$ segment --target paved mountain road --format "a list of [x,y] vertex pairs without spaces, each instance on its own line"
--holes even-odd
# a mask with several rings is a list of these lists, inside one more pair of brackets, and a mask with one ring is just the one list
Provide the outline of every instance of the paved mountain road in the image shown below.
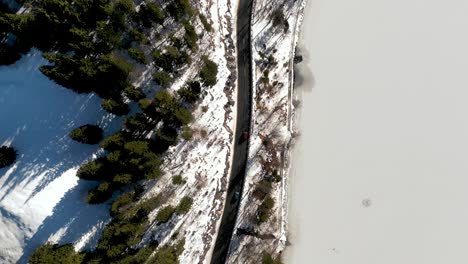
[[251,111],[251,91],[252,87],[251,76],[251,39],[250,32],[252,4],[253,0],[239,0],[239,6],[237,16],[237,53],[238,75],[237,112],[236,129],[234,137],[236,141],[234,149],[232,166],[228,189],[219,232],[216,240],[211,262],[213,264],[220,264],[225,263],[235,225],[240,202],[234,198],[235,193],[239,192],[241,198],[244,182],[248,152],[248,140],[243,140],[242,135],[244,131],[250,131]]

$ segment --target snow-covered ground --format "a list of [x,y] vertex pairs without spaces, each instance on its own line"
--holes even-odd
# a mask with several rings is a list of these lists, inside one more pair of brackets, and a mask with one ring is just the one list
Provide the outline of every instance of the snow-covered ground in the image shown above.
[[[122,120],[107,114],[100,108],[100,99],[94,95],[79,95],[55,84],[38,71],[38,67],[46,63],[39,51],[33,51],[14,65],[0,68],[0,143],[14,146],[20,154],[17,161],[12,167],[0,169],[0,262],[12,263],[18,260],[24,263],[35,248],[45,242],[74,243],[78,250],[94,246],[103,227],[110,219],[108,212],[108,204],[93,206],[86,204],[85,199],[87,192],[95,183],[78,180],[75,173],[80,164],[100,153],[99,147],[79,144],[71,140],[67,135],[73,128],[88,123],[101,125],[108,135],[120,129]],[[167,194],[167,201],[163,206],[170,204],[176,205],[183,196],[190,196],[194,202],[189,214],[175,217],[168,223],[159,226],[151,225],[144,237],[142,245],[151,238],[156,238],[163,244],[169,242],[175,233],[186,239],[185,248],[180,258],[181,263],[209,262],[223,208],[231,159],[232,135],[236,107],[231,103],[235,95],[236,76],[235,51],[234,45],[236,1],[207,1],[198,1],[196,7],[207,16],[214,29],[208,34],[198,19],[194,25],[202,38],[199,44],[199,52],[195,53],[192,64],[170,89],[175,91],[189,79],[194,78],[198,72],[201,55],[206,55],[218,64],[218,82],[213,88],[209,88],[194,113],[194,122],[190,125],[194,132],[194,138],[187,142],[182,140],[169,150],[163,165],[166,174],[154,183],[149,182],[146,197],[162,193]],[[153,93],[155,88],[151,81],[152,66],[145,67],[139,66],[131,76],[134,84],[143,87],[146,92]],[[172,185],[171,178],[175,175],[182,175],[187,182],[183,185]],[[150,215],[151,220],[157,214],[157,210]]]
[[106,205],[92,206],[85,203],[86,192],[94,183],[81,181],[75,176],[77,168],[85,161],[92,158],[98,151],[98,146],[89,146],[72,141],[67,135],[73,128],[88,123],[97,124],[104,128],[107,135],[120,129],[122,120],[113,118],[100,108],[100,98],[93,95],[78,95],[55,84],[38,71],[38,67],[46,63],[39,51],[32,51],[15,64],[7,67],[0,67],[0,145],[12,145],[19,152],[15,165],[0,170],[0,262],[7,263],[14,262],[21,258],[21,262],[25,262],[32,250],[47,240],[63,243],[76,243],[79,248],[95,243],[95,234],[109,218]]
[[[179,259],[181,263],[208,263],[211,258],[211,251],[216,238],[216,234],[223,210],[231,160],[232,134],[235,117],[235,106],[229,103],[235,96],[236,71],[234,42],[235,24],[236,1],[221,1],[200,1],[198,5],[200,12],[204,13],[212,24],[214,30],[210,33],[205,31],[200,23],[195,24],[198,34],[204,32],[200,45],[200,54],[205,54],[218,64],[218,82],[214,87],[207,89],[207,93],[194,112],[194,121],[190,126],[194,131],[194,138],[188,142],[182,141],[170,149],[163,166],[165,173],[154,186],[150,186],[149,191],[145,196],[149,197],[162,193],[169,194],[170,198],[163,205],[171,205],[175,206],[182,197],[188,196],[193,199],[192,209],[187,215],[174,217],[167,223],[163,225],[152,225],[146,233],[143,243],[151,238],[156,239],[163,244],[170,242],[174,234],[178,234],[181,238],[185,238],[185,248]],[[174,175],[181,175],[187,182],[180,186],[175,186],[170,182]],[[160,207],[151,214],[150,220],[154,219]],[[193,70],[198,70],[195,64],[195,68],[187,70],[186,75],[190,75]],[[172,89],[178,89],[176,84]]]
[[[283,251],[286,245],[287,235],[287,199],[286,194],[288,175],[288,167],[289,147],[293,132],[293,127],[291,121],[294,112],[292,88],[293,84],[293,61],[298,33],[297,29],[301,21],[301,15],[304,5],[303,1],[276,0],[272,1],[254,0],[251,32],[252,36],[253,84],[252,120],[247,173],[237,221],[235,228],[253,228],[259,236],[238,235],[234,233],[230,247],[228,263],[258,263],[264,251],[275,255]],[[258,183],[264,178],[270,176],[265,173],[270,170],[277,170],[282,177],[280,183],[274,183],[270,195],[275,200],[275,205],[267,222],[257,225],[255,220],[257,211],[261,201],[254,198],[253,193]],[[275,12],[282,12],[289,26],[285,29],[283,24],[274,26],[272,17]],[[263,79],[264,73],[269,77],[267,83]]]
[[301,41],[306,57],[299,74],[305,78],[298,91],[303,94],[303,102],[298,119],[301,125],[301,135],[295,151],[291,187],[291,209],[292,245],[288,259],[289,263],[364,264],[422,263],[427,264],[468,263],[466,247],[468,243],[468,165],[467,160],[468,138],[468,80],[465,73],[468,68],[468,39],[465,33],[468,23],[468,2],[460,0],[435,1],[315,0],[310,2],[305,17],[303,37]]

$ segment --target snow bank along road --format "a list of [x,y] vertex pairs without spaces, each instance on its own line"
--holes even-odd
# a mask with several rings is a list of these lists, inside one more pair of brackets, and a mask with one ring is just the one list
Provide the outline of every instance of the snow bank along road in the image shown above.
[[304,63],[299,65],[304,82],[297,90],[304,93],[300,111],[301,137],[294,154],[291,190],[292,207],[290,217],[293,232],[290,263],[365,264],[419,263],[423,264],[468,263],[468,118],[468,80],[465,75],[468,68],[468,15],[468,2],[464,0],[392,0],[315,0],[309,2],[304,21],[302,45],[306,50]]
[[236,141],[229,185],[219,232],[216,240],[211,263],[215,264],[220,263],[224,263],[227,255],[239,207],[238,199],[233,198],[235,193],[239,191],[241,197],[245,174],[248,154],[248,140],[241,139],[243,131],[250,131],[251,105],[251,66],[250,33],[250,20],[251,16],[252,0],[240,0],[237,15],[237,33],[238,75],[237,112],[236,129],[234,137]]

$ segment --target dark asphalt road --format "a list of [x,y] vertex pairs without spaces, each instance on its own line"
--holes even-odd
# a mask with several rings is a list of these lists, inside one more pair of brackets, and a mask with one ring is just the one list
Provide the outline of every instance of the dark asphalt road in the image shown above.
[[250,131],[251,109],[251,89],[252,85],[251,78],[251,49],[250,28],[252,4],[252,0],[239,0],[239,6],[237,16],[237,51],[238,77],[237,114],[236,129],[234,137],[236,141],[230,178],[227,194],[219,232],[216,240],[211,263],[214,264],[221,264],[225,262],[228,252],[230,241],[233,233],[240,202],[233,202],[233,197],[235,192],[239,192],[241,198],[248,155],[248,142],[241,140],[243,131]]

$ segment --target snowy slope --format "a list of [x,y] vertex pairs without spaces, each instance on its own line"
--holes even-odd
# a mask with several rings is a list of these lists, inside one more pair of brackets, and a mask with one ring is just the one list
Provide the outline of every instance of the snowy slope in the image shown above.
[[[252,46],[253,88],[251,133],[249,151],[249,160],[244,187],[243,195],[235,228],[252,228],[258,235],[257,237],[246,235],[233,235],[229,253],[228,263],[258,263],[261,259],[262,253],[267,252],[273,254],[282,252],[286,246],[287,236],[287,199],[286,194],[288,175],[288,161],[290,144],[294,134],[292,119],[294,115],[293,94],[293,61],[298,34],[298,29],[302,20],[302,13],[306,1],[282,0],[254,0],[251,31],[252,37]],[[256,222],[256,214],[261,201],[254,198],[253,193],[258,182],[267,177],[266,172],[270,168],[276,168],[283,179],[278,183],[274,183],[270,196],[276,201],[268,221],[259,225]],[[279,10],[283,13],[288,25],[287,31],[281,26],[274,26],[272,21],[275,10]],[[263,80],[265,73],[268,77],[268,83]],[[274,62],[269,62],[269,57],[273,58]]]
[[86,190],[91,187],[93,183],[81,181],[75,176],[77,168],[85,161],[92,158],[98,151],[98,146],[83,145],[71,140],[67,135],[75,127],[88,123],[102,125],[107,135],[120,129],[120,121],[103,111],[100,106],[100,99],[93,95],[78,95],[53,83],[37,69],[46,62],[38,51],[32,51],[15,64],[7,67],[0,67],[0,144],[13,146],[18,151],[18,159],[12,167],[0,169],[0,253],[1,262],[13,262],[21,258],[21,263],[39,245],[48,239],[62,243],[76,242],[80,248],[94,241],[92,236],[109,217],[107,212],[106,205],[94,206],[87,205],[85,201]]
[[[36,69],[46,63],[39,51],[33,51],[14,65],[0,68],[0,143],[14,146],[20,155],[12,167],[0,169],[0,262],[12,263],[18,260],[23,264],[35,248],[47,241],[59,243],[74,243],[77,250],[94,246],[104,225],[109,221],[108,204],[93,206],[86,204],[85,199],[88,190],[97,183],[80,181],[75,175],[79,165],[101,153],[99,147],[79,144],[69,139],[67,135],[73,128],[88,123],[97,124],[104,128],[106,136],[121,129],[121,118],[114,118],[101,109],[99,97],[92,95],[79,95],[55,84]],[[167,194],[166,204],[175,205],[186,194],[194,199],[194,203],[189,213],[183,216],[175,217],[165,225],[151,225],[142,241],[142,245],[152,238],[157,238],[162,244],[170,242],[175,232],[186,239],[185,249],[180,258],[181,263],[196,263],[209,261],[224,203],[224,198],[231,159],[232,134],[235,117],[235,105],[231,103],[235,97],[235,48],[234,44],[236,1],[224,0],[205,0],[197,2],[197,8],[207,16],[213,27],[213,32],[207,34],[199,21],[194,25],[201,38],[199,52],[193,58],[192,64],[170,89],[175,91],[198,73],[201,55],[206,55],[218,64],[218,84],[208,90],[194,113],[195,120],[190,126],[195,131],[193,140],[186,142],[182,140],[169,150],[162,167],[166,173],[154,183],[148,181],[146,197],[163,193]],[[158,89],[150,80],[154,67],[150,65],[138,69],[132,78],[134,84],[151,93]],[[188,181],[185,185],[176,186],[171,183],[171,177],[180,174]],[[156,209],[150,216],[154,218],[157,213]]]
[[[232,134],[235,117],[235,105],[230,103],[235,96],[235,48],[232,34],[235,30],[235,19],[233,15],[236,11],[235,1],[219,0],[221,1],[200,1],[198,5],[199,11],[207,16],[213,27],[213,32],[207,33],[199,22],[196,26],[198,33],[203,36],[200,44],[200,51],[218,64],[218,83],[213,87],[206,89],[206,93],[194,112],[194,121],[190,126],[195,131],[193,140],[187,142],[183,141],[170,149],[163,166],[166,173],[147,193],[148,197],[156,195],[160,193],[169,194],[170,197],[164,205],[176,205],[183,196],[190,196],[193,200],[193,205],[189,213],[183,216],[173,217],[170,222],[163,225],[153,224],[146,234],[143,243],[155,238],[163,244],[171,242],[173,235],[178,234],[180,238],[185,238],[185,248],[179,259],[181,263],[208,263],[211,258],[211,251],[214,244],[224,204],[232,150]],[[187,182],[181,186],[175,186],[170,183],[173,175],[182,175]],[[197,67],[187,70],[186,75],[192,75],[191,71],[196,71]],[[152,221],[160,208],[151,213]],[[176,81],[172,89],[177,89],[180,81]],[[191,77],[181,76],[184,80]]]

